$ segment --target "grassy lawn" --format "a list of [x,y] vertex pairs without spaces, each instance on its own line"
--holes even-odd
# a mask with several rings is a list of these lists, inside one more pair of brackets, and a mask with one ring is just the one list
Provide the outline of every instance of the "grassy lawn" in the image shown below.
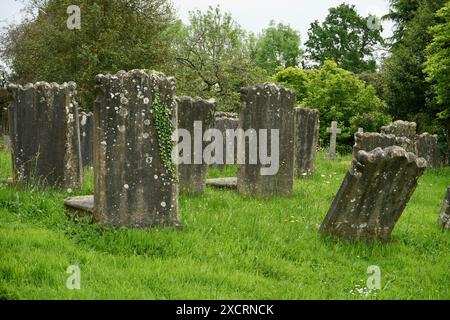
[[[208,189],[203,196],[180,195],[180,210],[183,227],[182,231],[166,230],[106,230],[91,224],[87,220],[74,222],[67,219],[62,202],[70,194],[56,191],[41,193],[34,190],[20,191],[0,184],[0,299],[345,299],[450,299],[450,232],[444,232],[437,225],[438,216],[450,178],[450,169],[428,170],[394,231],[392,242],[388,244],[353,244],[320,236],[317,231],[350,165],[350,157],[334,161],[325,160],[321,154],[314,177],[296,180],[293,196],[266,200],[241,196],[233,191]],[[381,268],[381,290],[370,292],[367,296],[354,289],[367,285],[367,267],[374,264]],[[81,290],[66,289],[67,269],[70,265],[78,265],[81,270]],[[0,152],[0,180],[9,177],[11,168],[9,153]],[[85,187],[79,194],[91,194],[93,190],[92,173],[86,173]],[[212,170],[211,177],[234,174],[231,167],[225,174]]]

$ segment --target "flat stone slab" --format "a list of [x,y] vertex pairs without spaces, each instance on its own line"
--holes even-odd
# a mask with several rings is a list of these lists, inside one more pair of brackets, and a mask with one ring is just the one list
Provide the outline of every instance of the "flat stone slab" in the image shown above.
[[206,185],[209,186],[217,188],[224,188],[233,189],[237,189],[237,177],[227,177],[229,178],[225,178],[207,179]]
[[64,202],[65,207],[69,209],[72,213],[71,216],[84,217],[92,215],[94,211],[94,197],[95,196],[92,195],[88,196],[83,196],[73,197],[67,198]]

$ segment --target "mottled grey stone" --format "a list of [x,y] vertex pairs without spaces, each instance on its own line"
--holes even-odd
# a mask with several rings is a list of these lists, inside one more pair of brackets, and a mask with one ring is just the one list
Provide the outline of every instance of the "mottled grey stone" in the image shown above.
[[438,135],[432,135],[428,133],[424,133],[416,137],[415,145],[416,151],[417,156],[421,157],[427,160],[429,166],[434,168],[440,167],[442,163],[441,158],[440,148],[438,142]]
[[322,233],[351,240],[375,241],[373,240],[389,241],[394,227],[406,206],[418,184],[418,180],[423,173],[427,165],[425,160],[414,155],[397,146],[384,149],[378,148],[370,152],[360,151],[354,160],[352,167],[345,179],[320,229]]
[[450,187],[448,187],[447,193],[442,207],[439,221],[440,225],[445,229],[450,229]]
[[[238,114],[234,113],[222,112],[217,112],[216,110],[215,117],[215,129],[221,131],[223,136],[223,159],[222,164],[214,164],[213,166],[221,170],[225,168],[227,156],[227,151],[226,142],[228,137],[230,136],[227,130],[231,130],[235,131],[239,126],[239,118]],[[230,152],[234,152],[233,155],[234,163],[232,164],[237,164],[237,145],[235,142],[233,150],[229,150]]]
[[310,175],[314,172],[319,136],[320,115],[319,111],[315,109],[299,108],[295,108],[295,150],[294,154],[295,160],[294,171],[296,177]]
[[398,146],[403,148],[408,152],[415,152],[415,147],[413,141],[405,137],[398,137],[394,135],[390,134],[370,133],[355,133],[355,144],[353,148],[353,157],[355,158],[361,150],[367,151],[371,151],[377,148],[381,148],[383,149],[392,146]]
[[80,135],[81,149],[82,161],[83,167],[93,167],[93,153],[94,117],[93,113],[89,113],[81,112],[80,115]]
[[175,88],[175,79],[167,77],[162,74],[140,70],[133,70],[128,72],[121,71],[115,75],[100,75],[96,77],[98,94],[94,106],[94,154],[95,198],[94,221],[100,224],[121,227],[135,227],[139,228],[163,226],[179,226],[177,167],[172,163],[171,150],[175,145],[172,136],[177,123],[176,103],[174,98]]
[[[267,129],[267,143],[269,152],[276,150],[276,146],[271,146],[271,130],[275,129],[279,130],[279,141],[278,145],[279,157],[279,169],[277,173],[272,175],[262,175],[260,169],[270,167],[262,165],[259,158],[256,164],[251,164],[249,148],[249,139],[245,139],[244,150],[238,150],[239,153],[245,151],[245,161],[238,165],[238,188],[239,192],[245,195],[249,195],[266,197],[282,195],[289,195],[292,191],[293,187],[294,165],[294,120],[295,114],[294,107],[296,99],[295,91],[283,88],[273,84],[265,84],[241,89],[241,100],[240,123],[239,128],[245,130],[254,129],[260,135],[262,129]],[[261,146],[258,145],[258,152]]]
[[212,187],[221,188],[233,189],[237,189],[237,178],[235,177],[229,177],[227,178],[221,178],[211,179],[207,179],[207,185]]
[[[203,136],[206,130],[214,127],[215,121],[214,115],[216,104],[212,101],[207,101],[199,98],[183,97],[177,98],[178,112],[178,129],[185,129],[191,134],[191,140],[190,144],[192,148],[190,156],[190,164],[179,164],[179,179],[180,191],[191,193],[202,193],[206,185],[206,181],[208,173],[208,164],[202,161],[202,164],[196,164],[195,161],[194,122],[198,121],[201,122],[202,126],[201,136]],[[201,152],[203,152],[204,148],[208,143],[203,141]]]
[[82,171],[78,111],[76,99],[76,86],[74,82],[61,84],[40,82],[23,86],[11,84],[8,88],[13,98],[9,110],[9,124],[11,135],[11,146],[13,162],[13,178],[16,183],[36,183],[41,186],[45,187],[80,188],[82,184]]
[[405,137],[411,140],[413,142],[416,136],[417,124],[414,122],[408,122],[400,120],[399,120],[387,126],[382,127],[381,132],[381,133],[394,135],[398,137]]
[[65,207],[69,210],[69,215],[72,217],[83,217],[92,216],[94,211],[94,196],[90,195],[91,196],[85,196],[73,197],[67,198],[64,202]]

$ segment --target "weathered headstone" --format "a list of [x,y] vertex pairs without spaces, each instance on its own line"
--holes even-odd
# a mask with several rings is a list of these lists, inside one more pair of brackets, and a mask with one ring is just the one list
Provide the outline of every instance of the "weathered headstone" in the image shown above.
[[322,233],[350,240],[374,241],[375,240],[386,241],[390,240],[391,233],[417,186],[419,177],[423,174],[427,164],[423,158],[417,158],[413,153],[409,153],[397,146],[384,149],[378,148],[370,152],[360,151],[353,161],[353,165],[342,185],[320,229]]
[[9,114],[12,156],[13,160],[13,177],[14,183],[34,183],[44,187],[60,187],[69,189],[82,187],[82,171],[78,114],[77,103],[75,99],[76,93],[76,86],[74,82],[61,84],[40,82],[25,86],[15,85],[9,85],[8,89],[12,97],[12,102],[9,109]]
[[295,160],[294,168],[296,177],[298,177],[312,174],[314,170],[319,136],[319,127],[320,123],[319,118],[320,113],[317,109],[295,108],[295,150],[294,154]]
[[421,157],[427,160],[429,166],[437,168],[441,166],[441,155],[439,146],[438,141],[438,135],[432,135],[428,133],[425,133],[417,136],[415,143],[416,153],[419,157]]
[[355,133],[355,144],[353,148],[353,157],[356,158],[360,150],[371,151],[377,148],[381,148],[383,149],[392,146],[398,146],[404,149],[408,152],[415,152],[415,147],[413,141],[405,137],[399,137],[389,134],[391,135],[376,133]]
[[327,132],[331,134],[330,139],[330,143],[329,154],[331,158],[335,158],[336,156],[336,148],[337,138],[337,134],[339,134],[342,132],[341,129],[338,128],[338,123],[337,121],[333,121],[331,127],[329,128],[327,128]]
[[9,135],[3,135],[3,145],[7,147],[10,147],[10,140],[11,140]]
[[445,229],[450,229],[450,187],[448,187],[447,193],[441,211],[439,222],[441,226]]
[[98,94],[94,106],[94,174],[95,178],[94,211],[94,221],[101,224],[119,227],[138,227],[179,226],[177,168],[172,161],[172,151],[174,147],[173,135],[177,122],[176,102],[174,97],[175,89],[175,79],[167,77],[159,73],[148,73],[143,70],[134,70],[127,72],[122,71],[114,75],[100,75],[96,77]]
[[[280,195],[287,195],[291,193],[293,188],[294,160],[294,107],[296,96],[294,91],[272,84],[265,84],[241,89],[241,96],[240,129],[249,134],[238,148],[238,189],[241,194],[266,197]],[[267,152],[264,157],[272,156],[271,162],[266,162],[261,156],[265,147]],[[266,141],[260,137],[266,133]],[[278,134],[278,139],[271,139]],[[254,145],[257,138],[259,145]]]
[[93,113],[86,113],[82,112],[80,115],[80,131],[81,151],[83,167],[93,167],[93,151],[94,117]]
[[358,128],[358,133],[362,134],[363,132],[364,134],[364,129],[362,128]]
[[215,129],[216,129],[222,132],[223,140],[223,159],[222,164],[214,164],[213,166],[221,170],[225,168],[227,156],[227,151],[233,152],[233,164],[237,164],[237,144],[234,144],[234,148],[227,150],[227,146],[226,141],[230,141],[229,137],[230,135],[230,131],[234,132],[239,126],[239,118],[238,114],[225,112],[215,112]]
[[191,140],[189,143],[191,147],[190,150],[182,150],[182,152],[188,152],[187,156],[190,160],[188,164],[179,164],[179,179],[180,191],[192,193],[202,193],[206,185],[206,181],[208,173],[208,165],[203,158],[203,151],[207,143],[205,142],[201,145],[200,154],[196,156],[195,149],[196,147],[195,136],[200,134],[202,139],[206,130],[214,127],[215,121],[214,115],[215,109],[215,102],[203,100],[199,98],[183,97],[177,98],[178,112],[178,129],[186,129],[190,134]]
[[417,124],[414,122],[408,122],[400,120],[399,120],[387,126],[382,127],[381,132],[381,133],[394,135],[398,137],[405,137],[411,140],[412,141],[414,141],[416,136]]

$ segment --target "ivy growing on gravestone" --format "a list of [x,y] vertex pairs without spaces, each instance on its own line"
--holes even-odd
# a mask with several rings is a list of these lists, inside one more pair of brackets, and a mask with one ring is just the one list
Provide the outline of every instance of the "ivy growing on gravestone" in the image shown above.
[[158,138],[158,142],[160,153],[161,158],[164,165],[167,171],[171,174],[174,179],[175,176],[175,167],[172,161],[172,153],[173,147],[172,136],[174,128],[172,121],[172,111],[168,105],[162,101],[161,95],[158,89],[155,89],[154,95],[153,106],[153,116],[156,130]]

